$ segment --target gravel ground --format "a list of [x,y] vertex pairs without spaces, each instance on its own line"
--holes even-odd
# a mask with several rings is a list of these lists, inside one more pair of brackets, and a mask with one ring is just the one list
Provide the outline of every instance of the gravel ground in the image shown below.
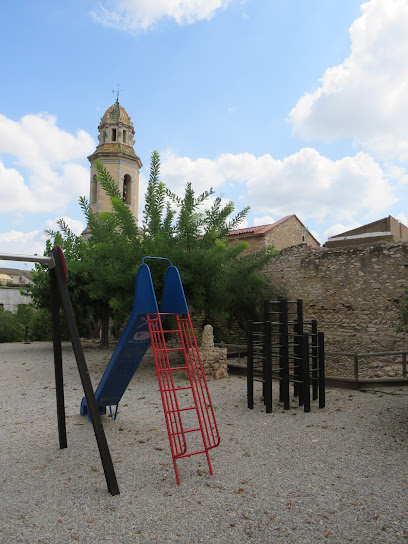
[[[246,408],[246,379],[236,376],[208,383],[221,435],[221,445],[210,453],[215,476],[210,476],[204,454],[178,461],[182,486],[176,485],[155,371],[150,356],[142,363],[121,403],[117,420],[102,418],[122,494],[113,497],[108,493],[91,424],[79,415],[82,390],[71,347],[64,343],[63,353],[68,437],[68,449],[58,449],[52,350],[51,343],[0,344],[0,501],[0,543],[149,543],[297,543],[391,543],[408,541],[408,416],[408,389],[387,388],[385,393],[368,393],[331,389],[327,391],[326,408],[320,411],[314,402],[309,415],[296,406],[285,412],[278,402],[275,388],[273,414],[265,414],[258,387],[254,411]],[[111,354],[87,347],[85,354],[93,383],[97,385]]]

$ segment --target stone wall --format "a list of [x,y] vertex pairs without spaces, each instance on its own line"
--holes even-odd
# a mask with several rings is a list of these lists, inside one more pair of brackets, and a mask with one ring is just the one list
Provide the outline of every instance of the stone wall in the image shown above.
[[[396,351],[408,348],[407,334],[397,333],[397,328],[400,323],[399,302],[404,294],[404,287],[408,285],[408,242],[394,243],[382,243],[372,246],[327,249],[323,248],[314,248],[304,245],[283,249],[278,257],[272,260],[265,271],[274,284],[285,289],[290,300],[303,299],[305,319],[317,319],[321,330],[325,332],[326,350],[338,351],[372,352],[377,351]],[[370,367],[377,375],[381,372],[380,368],[390,364],[390,360],[385,362],[361,360],[363,374]],[[330,373],[344,373],[346,366],[349,371],[353,361],[344,361],[339,365],[344,365],[342,369],[330,369]],[[401,370],[401,364],[394,361],[386,375],[393,375],[397,367]]]

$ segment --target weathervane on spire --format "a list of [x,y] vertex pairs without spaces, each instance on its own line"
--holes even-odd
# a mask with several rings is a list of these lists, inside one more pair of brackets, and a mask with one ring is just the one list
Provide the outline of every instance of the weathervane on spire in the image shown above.
[[[119,96],[120,92],[123,92],[124,90],[119,88],[121,87],[119,85],[118,83],[117,87],[118,87],[116,92],[117,94],[117,100],[116,100],[119,104]],[[115,93],[115,89],[113,89],[112,92]]]

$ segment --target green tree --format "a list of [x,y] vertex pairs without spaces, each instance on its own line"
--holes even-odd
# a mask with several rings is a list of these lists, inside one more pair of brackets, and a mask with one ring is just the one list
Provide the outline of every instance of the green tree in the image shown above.
[[25,328],[20,322],[18,318],[16,313],[6,310],[2,307],[0,307],[0,342],[15,342],[22,341],[24,337]]
[[113,179],[101,162],[97,161],[96,165],[98,170],[97,179],[102,187],[111,198],[113,213],[104,213],[94,214],[90,205],[84,197],[79,200],[85,215],[91,235],[82,258],[81,269],[82,273],[86,279],[86,290],[88,295],[93,302],[94,309],[100,317],[102,325],[101,336],[101,347],[108,347],[109,320],[113,319],[115,328],[117,332],[129,313],[132,305],[132,295],[135,283],[136,272],[143,254],[143,250],[140,233],[135,220],[128,206],[123,200]]
[[235,320],[241,327],[245,329],[247,319],[256,317],[260,309],[264,297],[271,291],[271,287],[259,273],[266,264],[276,253],[272,247],[248,256],[241,255],[248,245],[244,243],[229,246],[226,241],[228,232],[239,225],[247,215],[249,206],[231,217],[236,208],[231,201],[223,205],[220,197],[214,198],[212,205],[207,206],[214,192],[212,188],[196,196],[191,182],[187,182],[184,197],[180,197],[169,191],[159,179],[160,161],[159,154],[155,151],[152,155],[151,172],[147,193],[144,217],[144,232],[149,254],[153,256],[167,256],[178,267],[189,306],[206,321],[216,325],[220,318],[226,320],[230,323]]
[[[88,337],[92,334],[92,329],[95,319],[95,309],[88,293],[88,282],[83,265],[83,260],[87,247],[81,236],[77,236],[61,218],[57,223],[60,230],[47,230],[46,234],[50,237],[46,242],[45,256],[56,245],[60,246],[64,252],[67,266],[68,278],[68,287],[75,314],[80,335]],[[36,263],[33,273],[33,281],[23,293],[32,298],[34,307],[41,311],[32,315],[29,325],[33,339],[47,339],[51,337],[50,289],[48,266]],[[68,338],[68,330],[62,313],[62,330],[63,338]]]
[[[114,180],[100,162],[96,162],[98,182],[111,199],[112,212],[95,214],[86,198],[81,197],[80,201],[90,232],[90,239],[85,243],[82,238],[74,235],[63,221],[59,222],[60,232],[48,231],[47,251],[56,243],[64,249],[69,275],[69,288],[75,309],[88,323],[96,319],[102,320],[101,346],[106,347],[108,342],[108,324],[112,319],[116,330],[120,329],[131,310],[137,270],[143,256],[168,257],[180,271],[189,308],[206,321],[216,325],[217,320],[237,321],[243,328],[247,319],[254,317],[270,287],[259,273],[275,252],[270,248],[248,256],[242,255],[248,244],[243,243],[232,245],[227,244],[227,232],[240,224],[248,212],[248,207],[235,214],[235,206],[231,201],[224,205],[220,197],[213,197],[214,191],[210,189],[197,196],[190,182],[186,183],[185,195],[181,198],[168,190],[160,179],[160,155],[155,151],[151,155],[150,173],[143,216],[143,226],[140,230],[129,208],[123,200]],[[34,282],[30,291],[38,307],[48,307],[48,272],[38,264]],[[160,293],[164,276],[163,263],[151,261],[153,279],[157,270],[159,279],[155,281],[156,293]]]

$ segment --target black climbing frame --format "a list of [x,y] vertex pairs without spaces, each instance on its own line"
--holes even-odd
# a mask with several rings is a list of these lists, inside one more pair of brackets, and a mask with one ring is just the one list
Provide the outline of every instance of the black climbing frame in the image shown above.
[[312,400],[318,400],[319,408],[325,407],[324,334],[318,331],[317,320],[304,321],[302,300],[292,301],[284,299],[277,301],[264,300],[264,320],[259,322],[247,321],[247,390],[248,408],[253,409],[254,405],[254,381],[262,381],[262,392],[267,414],[272,412],[272,379],[279,380],[279,401],[282,402],[285,410],[290,409],[290,383],[293,383],[293,396],[298,399],[299,405],[304,407],[304,412],[309,412],[311,407],[311,400],[310,389],[312,389]]

